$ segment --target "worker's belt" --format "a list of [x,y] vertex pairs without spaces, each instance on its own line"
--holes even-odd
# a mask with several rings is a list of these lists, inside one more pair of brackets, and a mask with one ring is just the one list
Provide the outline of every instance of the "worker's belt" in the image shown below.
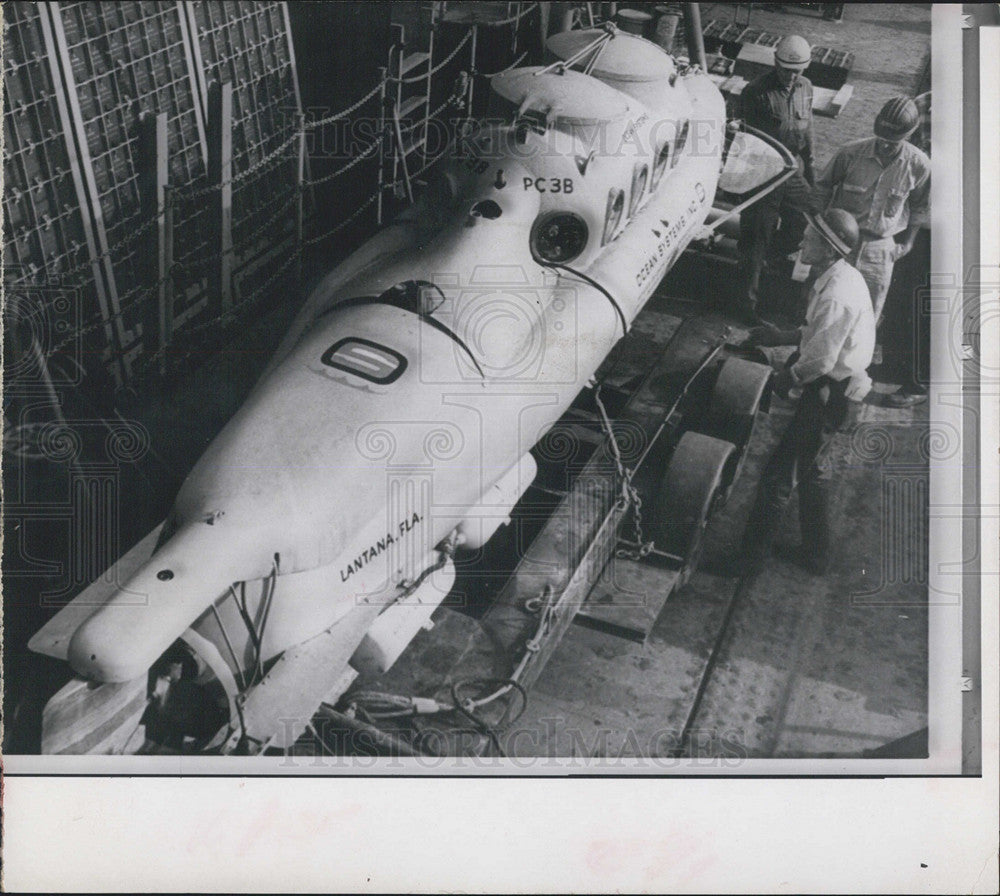
[[838,414],[847,407],[846,391],[850,381],[850,377],[838,381],[827,375],[823,375],[803,386],[803,394],[813,392],[824,406]]
[[833,391],[845,392],[850,381],[850,376],[841,380],[837,380],[827,375],[822,375],[815,380],[806,385],[811,386],[816,385],[818,389],[827,386]]

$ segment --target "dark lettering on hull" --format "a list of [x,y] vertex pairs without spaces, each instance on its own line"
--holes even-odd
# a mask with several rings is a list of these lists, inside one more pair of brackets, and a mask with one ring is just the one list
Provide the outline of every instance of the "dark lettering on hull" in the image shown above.
[[398,535],[394,536],[391,531],[386,533],[385,537],[381,538],[370,547],[366,549],[340,572],[342,582],[346,582],[351,576],[359,572],[370,562],[403,537],[424,519],[418,514],[414,512],[410,518],[402,520],[398,526]]
[[652,253],[636,273],[635,278],[636,285],[641,287],[654,273],[658,273],[668,263],[674,259],[676,252],[670,250],[677,248],[676,243],[684,233],[689,221],[693,220],[706,195],[703,185],[699,182],[695,188],[697,199],[692,201],[684,212],[673,222],[661,218],[665,233],[651,227],[652,233],[660,240]]

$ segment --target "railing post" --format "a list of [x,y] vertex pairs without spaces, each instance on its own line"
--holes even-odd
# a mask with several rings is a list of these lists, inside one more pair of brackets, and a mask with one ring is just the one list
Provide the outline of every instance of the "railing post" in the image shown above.
[[232,308],[232,270],[233,254],[232,231],[232,83],[212,81],[208,91],[208,184],[215,188],[210,195],[211,220],[215,231],[213,243],[215,251],[212,269],[210,296],[216,315],[226,314]]
[[689,56],[691,61],[701,67],[702,71],[707,71],[707,66],[701,22],[699,3],[683,3],[685,30]]
[[166,370],[165,348],[169,341],[172,328],[172,294],[168,277],[172,266],[172,215],[167,208],[168,148],[167,115],[164,111],[156,115],[145,111],[140,118],[140,136],[144,162],[141,173],[140,196],[145,219],[157,222],[150,232],[149,247],[145,265],[146,278],[156,284],[156,302],[155,311],[150,301],[145,304],[143,319],[145,351],[157,353],[161,374]]
[[296,226],[295,251],[297,255],[296,268],[296,282],[299,286],[302,282],[304,243],[305,193],[306,139],[305,114],[300,111],[297,116],[298,130],[298,153],[296,179]]
[[166,374],[167,370],[166,352],[172,340],[174,325],[174,299],[172,273],[174,258],[174,219],[173,192],[169,185],[164,188],[163,213],[160,226],[163,251],[158,279],[159,289],[159,328],[160,338],[159,353],[161,374]]
[[379,67],[379,77],[382,84],[379,93],[379,116],[378,129],[379,139],[383,141],[383,145],[379,149],[377,153],[378,163],[378,172],[376,209],[377,225],[382,226],[384,214],[385,170],[386,162],[385,156],[384,137],[387,124],[386,117],[387,101],[387,81],[388,69],[384,67]]

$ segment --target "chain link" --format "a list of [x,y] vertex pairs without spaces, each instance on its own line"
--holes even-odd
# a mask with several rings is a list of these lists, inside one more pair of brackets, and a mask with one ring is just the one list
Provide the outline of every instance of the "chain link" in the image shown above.
[[57,276],[64,278],[70,278],[89,269],[103,261],[110,258],[116,253],[130,246],[148,232],[158,222],[162,209],[157,215],[146,220],[124,238],[106,250],[94,256],[88,256],[87,260],[63,272],[58,272]]
[[[122,303],[116,312],[106,317],[99,314],[94,316],[90,321],[47,351],[45,357],[49,358],[69,345],[103,326],[110,326],[150,299],[153,294],[175,276],[178,267],[176,264],[173,269],[166,275],[148,286],[137,287],[120,298]],[[130,296],[136,297],[129,302]]]
[[490,27],[500,27],[517,22],[522,18],[535,10],[539,3],[533,2],[523,9],[519,11],[514,15],[502,20],[487,22],[483,24]]
[[274,205],[277,206],[277,210],[273,213],[261,224],[252,231],[244,236],[241,241],[242,245],[252,244],[255,240],[274,225],[282,215],[286,214],[291,206],[297,201],[301,190],[296,186],[290,193],[286,199],[277,201]]
[[490,73],[481,72],[477,70],[473,72],[473,74],[480,77],[491,78],[510,71],[519,66],[529,54],[525,51],[506,67],[496,72]]
[[383,137],[381,136],[365,148],[362,152],[341,168],[324,176],[310,180],[307,185],[313,187],[329,182],[353,168],[365,159],[369,157],[382,145]]
[[[185,329],[185,336],[189,337],[216,327],[221,322],[232,320],[236,313],[266,295],[273,285],[278,282],[298,259],[301,254],[301,249],[296,247],[289,256],[267,280],[253,291],[250,295],[234,305],[222,315]],[[148,357],[145,362],[147,369],[155,364],[172,348],[167,344]]]
[[[332,229],[321,235],[314,237],[308,238],[303,241],[306,246],[315,245],[333,236],[345,228],[359,217],[366,210],[374,204],[378,198],[378,193],[376,192],[348,217],[342,221]],[[388,184],[384,189],[392,189],[396,184]]]
[[410,175],[411,179],[419,177],[436,164],[442,159],[449,154],[451,147],[446,147],[443,151],[429,161],[415,172]]
[[403,136],[407,135],[415,131],[427,121],[436,118],[450,106],[456,105],[461,102],[461,98],[452,95],[432,111],[428,112],[426,116],[410,125],[401,128],[400,131]]
[[639,545],[638,550],[619,549],[616,553],[620,558],[638,560],[648,555],[654,547],[654,542],[644,542],[641,508],[642,500],[632,481],[635,472],[622,462],[620,450],[606,409],[600,396],[601,384],[598,384],[594,391],[594,399],[600,413],[602,427],[605,431],[616,467],[621,487],[621,493],[617,503],[625,510],[631,505],[633,512],[632,518],[635,535],[635,543]]
[[364,105],[382,90],[383,86],[387,83],[388,78],[384,78],[370,91],[355,103],[343,110],[330,116],[313,121],[304,123],[307,130],[321,127],[339,120],[349,115]]
[[219,191],[224,187],[238,185],[266,167],[277,167],[283,162],[290,161],[292,157],[281,157],[291,145],[300,139],[303,129],[297,129],[293,134],[273,150],[244,170],[232,175],[230,179],[217,184],[210,184],[204,187],[192,189],[178,189],[174,191],[179,199],[187,200],[201,198]]

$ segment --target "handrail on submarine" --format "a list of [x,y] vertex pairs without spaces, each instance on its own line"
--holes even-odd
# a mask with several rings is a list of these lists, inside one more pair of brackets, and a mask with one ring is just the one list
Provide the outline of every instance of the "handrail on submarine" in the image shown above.
[[789,179],[798,170],[798,166],[790,152],[782,143],[759,129],[747,125],[741,122],[739,129],[759,139],[777,152],[785,162],[785,170],[765,182],[747,199],[735,206],[710,224],[704,225],[694,236],[694,240],[704,240],[710,238],[723,222],[727,221],[737,215],[743,210],[763,198]]
[[[608,41],[614,38],[619,30],[613,22],[606,22],[603,26],[604,33],[566,59],[559,59],[533,73],[534,76],[557,71],[561,74],[595,50],[602,50]],[[588,73],[598,58],[599,51],[587,66],[584,73]]]

